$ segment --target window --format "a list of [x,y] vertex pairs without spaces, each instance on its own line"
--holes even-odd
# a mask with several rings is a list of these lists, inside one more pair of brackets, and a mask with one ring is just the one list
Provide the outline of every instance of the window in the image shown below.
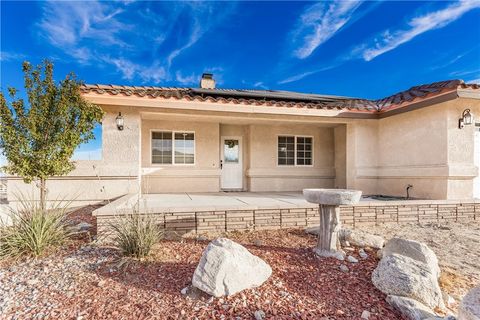
[[295,163],[295,137],[285,136],[279,136],[278,139],[278,165],[294,165]]
[[310,137],[296,137],[296,164],[299,165],[312,165],[312,138]]
[[193,132],[152,132],[152,164],[194,164],[194,145],[195,137]]
[[225,163],[239,163],[239,141],[235,139],[225,139],[224,142],[224,159]]
[[302,166],[309,166],[313,164],[313,157],[312,153],[313,143],[313,137],[293,136],[278,136],[278,165],[284,165],[291,166],[295,165]]

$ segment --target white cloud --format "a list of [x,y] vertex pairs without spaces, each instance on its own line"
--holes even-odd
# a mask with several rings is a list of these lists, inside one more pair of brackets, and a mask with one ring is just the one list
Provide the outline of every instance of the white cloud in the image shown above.
[[369,61],[380,55],[392,50],[405,43],[411,40],[417,36],[428,31],[441,28],[458,19],[465,13],[475,8],[480,8],[480,1],[472,0],[454,2],[443,9],[412,18],[408,23],[408,27],[404,29],[392,31],[390,30],[386,30],[372,40],[373,43],[365,44],[361,47],[362,55],[365,61]]
[[480,84],[480,78],[475,78],[477,79],[473,79],[466,81],[466,83],[473,84]]
[[[83,64],[100,64],[114,67],[124,79],[158,83],[162,81],[175,79],[175,72],[170,70],[173,61],[186,50],[194,45],[210,30],[222,22],[229,13],[235,8],[235,4],[208,2],[180,2],[158,3],[153,10],[141,3],[88,1],[88,3],[80,2],[63,2],[49,1],[42,4],[42,17],[38,24],[40,35],[68,56]],[[137,6],[130,10],[126,11],[126,6]]]
[[263,83],[265,82],[259,81],[253,84],[253,86],[257,88],[266,88],[265,84]]
[[295,46],[299,48],[294,51],[294,56],[301,59],[309,57],[320,45],[328,40],[348,22],[352,17],[356,9],[361,5],[361,1],[343,1],[329,2],[325,1],[310,6],[302,15],[295,30],[291,34]]
[[0,61],[9,61],[22,60],[26,58],[26,55],[18,53],[2,51],[0,53]]
[[279,81],[278,84],[282,84],[289,83],[301,80],[302,79],[309,76],[320,72],[329,70],[333,69],[337,67],[343,63],[343,59],[339,59],[339,61],[335,62],[330,65],[317,69],[305,72],[291,76]]
[[157,63],[150,65],[143,65],[135,63],[127,59],[119,58],[103,57],[102,59],[104,62],[113,64],[122,74],[122,78],[129,80],[131,80],[137,77],[141,79],[145,82],[151,81],[157,83],[168,79],[168,76],[163,66],[161,66]]
[[451,72],[450,73],[451,76],[458,77],[468,76],[474,74],[476,74],[475,75],[480,73],[480,68],[473,68],[475,69],[459,70]]
[[43,15],[39,25],[42,34],[50,43],[60,46],[74,46],[84,39],[93,39],[104,46],[113,45],[127,45],[116,36],[122,32],[131,28],[131,27],[119,21],[116,16],[124,11],[122,9],[112,7],[97,1],[89,1],[88,3],[73,1],[66,2],[49,1],[44,4],[43,11]]
[[[226,17],[234,10],[236,4],[225,2],[216,3],[214,2],[204,2],[197,1],[193,2],[187,2],[181,3],[184,5],[190,19],[190,27],[189,34],[185,43],[170,53],[167,58],[168,67],[170,67],[174,59],[179,56],[182,52],[191,47],[201,39],[204,35],[207,32],[217,25],[223,22]],[[218,7],[220,3],[221,9]]]
[[176,81],[183,85],[188,85],[196,83],[199,81],[199,76],[195,74],[188,75],[186,76],[181,73],[181,71],[177,71],[176,74]]
[[309,71],[307,72],[302,73],[292,76],[288,77],[278,82],[280,84],[284,84],[293,82],[298,81],[304,78],[313,74],[317,73],[317,71]]

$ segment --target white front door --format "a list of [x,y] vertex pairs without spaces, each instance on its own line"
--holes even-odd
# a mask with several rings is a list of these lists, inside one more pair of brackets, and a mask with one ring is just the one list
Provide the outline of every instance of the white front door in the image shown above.
[[[480,132],[478,127],[475,128],[474,147],[474,165],[478,168],[480,168]],[[477,173],[477,177],[473,179],[473,197],[475,198],[479,198],[480,200],[480,178],[479,173]]]
[[242,137],[221,137],[221,189],[243,189],[243,176],[242,153]]

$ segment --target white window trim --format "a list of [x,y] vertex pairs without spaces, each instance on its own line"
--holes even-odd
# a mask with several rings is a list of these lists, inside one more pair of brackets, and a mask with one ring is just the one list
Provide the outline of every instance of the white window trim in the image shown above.
[[[154,129],[150,129],[150,138],[149,142],[150,148],[150,165],[155,167],[172,166],[196,166],[196,135],[195,131],[181,130],[174,130]],[[170,164],[153,163],[153,151],[152,147],[153,133],[156,132],[168,132],[172,133],[172,163]],[[194,159],[193,163],[175,163],[175,133],[194,133],[193,147],[193,151]]]
[[[313,167],[314,165],[314,136],[307,135],[303,135],[281,134],[277,134],[276,143],[276,166],[279,167]],[[279,137],[294,137],[294,165],[287,165],[289,164],[281,165],[280,166],[279,161],[278,152],[279,154],[278,145],[278,141]],[[311,138],[312,140],[312,147],[311,154],[312,152],[311,160],[311,164],[309,165],[298,165],[297,162],[297,139],[298,137],[303,138]]]

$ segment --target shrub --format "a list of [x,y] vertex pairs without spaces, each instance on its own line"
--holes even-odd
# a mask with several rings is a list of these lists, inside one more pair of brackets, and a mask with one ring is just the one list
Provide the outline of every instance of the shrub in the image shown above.
[[68,213],[67,209],[69,203],[58,201],[53,202],[50,208],[43,209],[38,201],[28,200],[22,195],[18,196],[19,202],[17,209],[11,209],[7,216],[7,221],[0,221],[0,257],[17,257],[23,255],[29,255],[37,257],[43,254],[47,249],[60,246],[74,234],[73,230],[69,224],[67,217]]
[[121,251],[124,256],[137,258],[139,259],[147,257],[150,253],[153,246],[162,238],[163,234],[161,230],[157,225],[152,217],[138,214],[129,214],[116,217],[115,221],[110,223],[109,225],[112,232],[112,241],[114,246]]

